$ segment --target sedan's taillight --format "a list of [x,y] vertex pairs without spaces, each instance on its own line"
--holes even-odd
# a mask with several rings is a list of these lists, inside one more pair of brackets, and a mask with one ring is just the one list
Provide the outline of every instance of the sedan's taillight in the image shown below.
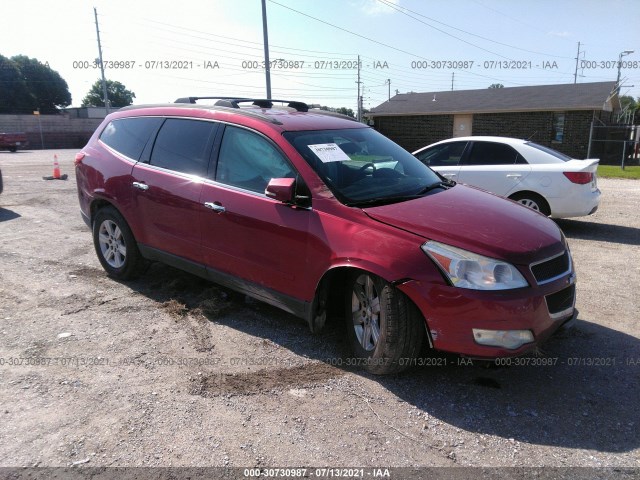
[[593,179],[594,174],[591,172],[562,172],[572,183],[581,184],[586,184],[590,183]]
[[85,157],[85,153],[83,152],[78,152],[75,156],[74,163],[75,165],[79,165]]

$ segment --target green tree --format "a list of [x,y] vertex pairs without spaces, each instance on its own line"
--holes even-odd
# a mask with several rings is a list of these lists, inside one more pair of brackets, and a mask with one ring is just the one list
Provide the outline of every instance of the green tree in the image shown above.
[[13,61],[6,57],[0,55],[0,113],[4,114],[21,113],[31,113],[34,109],[36,103],[33,95],[29,91],[17,65]]
[[[132,104],[133,100],[136,96],[135,93],[129,90],[121,83],[117,81],[106,80],[107,92],[110,106],[118,108],[127,106]],[[104,107],[102,82],[99,78],[92,86],[82,102],[82,106]]]
[[336,108],[332,107],[324,106],[319,106],[320,110],[322,110],[334,112],[338,113],[355,118],[355,114],[353,110],[349,108],[343,107]]
[[640,106],[640,99],[639,97],[637,101],[631,96],[625,95],[620,97],[620,103],[623,110],[627,109],[628,107],[629,111],[637,111]]
[[19,70],[27,88],[31,95],[32,99],[32,106],[33,110],[39,109],[41,113],[49,114],[57,112],[59,108],[67,106],[71,104],[71,95],[66,81],[60,76],[58,72],[50,68],[49,63],[43,63],[35,58],[30,58],[24,55],[18,55],[11,58],[11,61],[16,65]]
[[335,110],[336,112],[350,117],[355,118],[355,114],[353,110],[351,108],[341,107]]
[[504,88],[504,85],[500,83],[496,83],[492,84],[487,88],[492,89]]

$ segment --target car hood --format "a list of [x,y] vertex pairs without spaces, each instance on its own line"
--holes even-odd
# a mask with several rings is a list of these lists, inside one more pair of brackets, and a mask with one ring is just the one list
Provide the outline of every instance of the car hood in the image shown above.
[[502,259],[512,263],[525,264],[560,253],[564,248],[561,231],[553,221],[540,214],[521,205],[475,188],[459,184],[447,190],[437,191],[430,195],[409,201],[362,209],[370,218],[415,234],[427,239],[434,240],[490,257]]

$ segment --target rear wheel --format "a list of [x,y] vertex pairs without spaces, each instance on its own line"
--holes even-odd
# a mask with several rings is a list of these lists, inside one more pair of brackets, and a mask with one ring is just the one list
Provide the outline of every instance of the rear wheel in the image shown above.
[[15,146],[10,146],[9,149],[10,152],[15,153],[17,151],[17,147]]
[[356,272],[350,276],[347,284],[345,318],[349,340],[358,365],[375,374],[386,374],[400,372],[412,364],[421,347],[424,333],[424,324],[420,315],[416,308],[405,295],[383,279],[366,272]]
[[538,211],[547,216],[551,215],[550,208],[548,204],[545,199],[541,196],[535,193],[531,192],[520,192],[513,195],[509,198],[533,210]]
[[95,249],[99,260],[108,275],[118,279],[127,279],[134,278],[143,272],[147,263],[138,250],[134,237],[128,225],[120,213],[114,208],[110,206],[97,211],[93,224],[93,236]]

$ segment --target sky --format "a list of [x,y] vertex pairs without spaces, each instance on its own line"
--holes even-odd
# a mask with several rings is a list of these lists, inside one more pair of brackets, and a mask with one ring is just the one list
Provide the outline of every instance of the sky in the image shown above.
[[[619,53],[634,50],[621,63],[622,95],[640,96],[640,0],[266,0],[271,71],[272,98],[356,109],[359,85],[364,108],[373,108],[397,93],[484,89],[497,82],[507,87],[530,85],[616,81]],[[179,2],[104,0],[3,0],[3,23],[0,29],[0,54],[8,57],[21,54],[46,62],[68,82],[73,106],[79,106],[92,85],[100,76],[94,9],[97,13],[107,79],[119,81],[136,94],[136,104],[167,102],[186,96],[221,96],[266,97],[261,0],[183,0]]]

